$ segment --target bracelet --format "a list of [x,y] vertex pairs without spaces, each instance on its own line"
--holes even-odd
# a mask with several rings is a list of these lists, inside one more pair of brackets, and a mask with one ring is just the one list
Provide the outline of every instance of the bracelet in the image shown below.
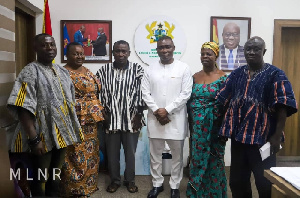
[[38,144],[41,140],[40,136],[38,135],[32,139],[29,139],[28,142],[29,146],[34,146]]

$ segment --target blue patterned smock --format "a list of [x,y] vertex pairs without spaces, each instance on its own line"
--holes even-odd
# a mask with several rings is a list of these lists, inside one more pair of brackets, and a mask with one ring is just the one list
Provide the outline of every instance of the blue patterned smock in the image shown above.
[[223,123],[219,132],[220,135],[233,138],[237,141],[247,144],[254,144],[263,145],[269,137],[275,133],[276,125],[276,119],[275,108],[276,104],[281,104],[287,106],[287,117],[297,112],[297,105],[292,87],[284,72],[275,66],[265,63],[265,66],[259,71],[251,79],[249,69],[247,65],[241,67],[233,71],[226,80],[217,96],[218,101],[226,107],[226,111]]

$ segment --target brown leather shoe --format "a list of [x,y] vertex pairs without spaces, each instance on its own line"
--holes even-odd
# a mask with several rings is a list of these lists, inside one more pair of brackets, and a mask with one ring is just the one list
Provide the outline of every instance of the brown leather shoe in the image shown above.
[[107,187],[106,191],[112,193],[116,192],[117,190],[120,186],[121,185],[114,183],[112,183]]
[[138,192],[138,188],[135,184],[135,182],[129,182],[125,181],[124,180],[123,185],[127,187],[127,190],[131,193],[133,193]]

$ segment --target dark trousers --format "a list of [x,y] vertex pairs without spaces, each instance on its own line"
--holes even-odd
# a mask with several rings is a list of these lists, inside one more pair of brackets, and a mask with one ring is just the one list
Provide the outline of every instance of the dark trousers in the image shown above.
[[[58,197],[60,196],[59,189],[60,177],[56,176],[61,174],[60,173],[65,157],[66,148],[58,149],[53,148],[51,151],[41,156],[32,155],[33,177],[33,181],[31,185],[31,190],[32,196],[43,196]],[[45,174],[45,167],[47,170],[48,176],[48,180],[45,179],[43,175]],[[42,175],[40,171],[39,173],[39,168],[42,172]],[[52,178],[55,177],[54,179]]]
[[252,198],[252,193],[250,179],[252,171],[254,175],[255,182],[260,198],[271,198],[271,187],[272,185],[270,181],[264,177],[264,170],[276,166],[276,155],[272,155],[263,161],[262,162],[261,158],[258,145],[249,145],[241,143],[236,141],[232,137],[231,146],[231,156],[230,179],[230,186],[232,193],[232,198]]
[[129,182],[134,182],[135,176],[135,154],[138,141],[139,133],[141,132],[133,133],[121,131],[116,132],[118,133],[105,134],[108,162],[108,166],[111,182],[112,183],[121,184],[120,169],[120,155],[121,143],[122,143],[124,150],[125,158],[125,162],[126,166],[124,174],[124,181]]
[[98,122],[98,126],[97,129],[98,133],[99,147],[100,151],[98,152],[102,152],[103,156],[103,158],[104,159],[100,160],[99,167],[99,171],[104,171],[108,170],[108,166],[107,163],[108,165],[106,146],[107,148],[105,138],[105,130],[103,126],[103,124],[102,122]]

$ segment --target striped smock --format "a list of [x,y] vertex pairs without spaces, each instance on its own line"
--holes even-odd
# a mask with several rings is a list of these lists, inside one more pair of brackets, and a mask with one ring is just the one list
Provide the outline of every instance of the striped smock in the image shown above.
[[[67,70],[60,66],[55,64],[51,67],[47,66],[35,61],[36,62],[29,63],[20,73],[16,80],[9,98],[7,104],[10,111],[15,118],[18,119],[17,107],[23,107],[35,116],[35,125],[36,131],[40,136],[47,152],[52,150],[53,147],[59,149],[83,140],[83,137],[80,125],[76,116],[75,107],[74,108],[75,103],[74,86]],[[13,152],[24,152],[29,151],[28,136],[19,122],[12,139],[11,150]]]
[[264,144],[269,137],[275,133],[276,125],[276,120],[275,105],[280,104],[285,105],[287,110],[287,117],[297,112],[297,106],[293,90],[291,84],[283,71],[272,65],[265,63],[264,67],[261,70],[257,71],[251,79],[249,69],[247,65],[241,67],[233,71],[222,86],[217,96],[218,101],[226,107],[225,117],[219,132],[220,135],[233,138],[237,141],[247,144],[256,144],[260,145]]
[[[112,63],[103,66],[98,70],[97,75],[100,81],[101,85],[101,89],[100,93],[101,97],[101,101],[105,109],[110,112],[110,119],[111,121],[109,131],[114,133],[119,130],[123,131],[138,132],[133,130],[131,121],[138,112],[138,107],[144,106],[142,98],[141,85],[141,81],[144,73],[144,69],[139,65],[128,61],[126,67],[122,69],[115,68]],[[143,120],[143,125],[145,125],[144,122]]]

